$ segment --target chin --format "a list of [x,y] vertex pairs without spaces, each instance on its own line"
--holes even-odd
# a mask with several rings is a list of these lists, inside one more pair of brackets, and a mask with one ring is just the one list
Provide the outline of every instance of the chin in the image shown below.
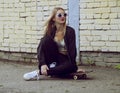
[[60,22],[60,24],[64,24],[66,22],[64,21],[65,22]]

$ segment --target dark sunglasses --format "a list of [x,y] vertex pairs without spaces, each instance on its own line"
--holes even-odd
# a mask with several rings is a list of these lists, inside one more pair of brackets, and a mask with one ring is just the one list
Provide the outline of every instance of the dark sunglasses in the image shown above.
[[66,13],[62,14],[60,13],[56,15],[60,18],[63,17],[65,17],[68,15]]

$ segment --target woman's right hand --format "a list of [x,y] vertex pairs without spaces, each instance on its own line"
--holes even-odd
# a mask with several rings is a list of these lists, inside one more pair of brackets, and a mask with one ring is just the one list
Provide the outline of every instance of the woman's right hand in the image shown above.
[[41,74],[43,75],[47,75],[47,70],[49,70],[48,66],[46,65],[42,65],[41,68]]

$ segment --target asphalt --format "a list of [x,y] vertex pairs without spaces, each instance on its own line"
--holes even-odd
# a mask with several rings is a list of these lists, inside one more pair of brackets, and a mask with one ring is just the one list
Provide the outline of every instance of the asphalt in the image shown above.
[[24,81],[23,78],[22,79],[24,73],[32,71],[36,69],[37,69],[37,65],[31,65],[21,64],[9,62],[2,62],[1,60],[0,65],[0,93],[120,93],[120,70],[115,69],[111,68],[102,67],[94,66],[82,66],[78,68],[83,68],[87,70],[93,70],[93,72],[89,73],[88,74],[88,78],[84,80],[83,79],[79,80],[67,79],[59,79],[61,78],[55,79],[49,78],[45,78],[41,76],[41,80],[37,81]]

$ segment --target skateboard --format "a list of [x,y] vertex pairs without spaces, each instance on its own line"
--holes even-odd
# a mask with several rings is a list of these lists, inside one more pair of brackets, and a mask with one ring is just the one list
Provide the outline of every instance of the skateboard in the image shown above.
[[79,72],[75,72],[68,74],[69,76],[75,80],[83,79],[87,79],[87,73],[93,72],[93,70],[89,71],[82,72],[81,71]]

